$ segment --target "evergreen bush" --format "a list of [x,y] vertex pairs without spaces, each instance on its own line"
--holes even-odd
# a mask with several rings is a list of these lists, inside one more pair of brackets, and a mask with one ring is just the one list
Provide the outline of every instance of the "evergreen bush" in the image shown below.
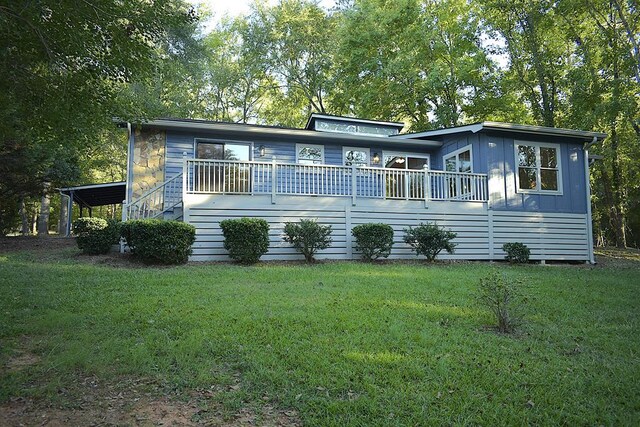
[[352,230],[352,234],[356,240],[356,250],[361,251],[363,259],[367,261],[372,261],[381,257],[387,258],[390,254],[393,243],[393,237],[394,233],[392,227],[386,224],[380,223],[368,223],[355,226]]
[[457,234],[434,223],[422,223],[415,227],[404,228],[404,241],[411,246],[417,255],[424,255],[428,261],[434,261],[437,256],[442,250],[446,250],[450,254],[454,253],[454,249],[456,245],[452,241],[457,235]]
[[195,240],[195,226],[178,221],[166,221],[154,219],[130,220],[121,225],[121,235],[126,241],[132,253],[146,263],[175,264],[180,264],[188,261],[188,257],[191,253],[191,247]]
[[252,218],[240,218],[242,219],[224,220],[219,223],[224,236],[224,246],[229,252],[231,258],[244,264],[251,264],[256,262],[268,251],[269,243],[269,225],[264,219]]
[[297,223],[289,222],[285,223],[284,232],[285,233],[284,240],[293,245],[293,247],[304,255],[306,261],[309,263],[315,262],[314,256],[318,250],[326,249],[331,246],[332,240],[331,236],[332,227],[319,224],[313,220],[302,219]]
[[502,248],[505,253],[505,259],[512,263],[528,263],[530,256],[530,250],[525,244],[518,242],[511,243],[507,243],[503,244]]
[[117,238],[114,237],[114,228],[105,220],[101,218],[94,218],[84,217],[74,221],[72,229],[75,236],[78,247],[86,254],[104,254],[108,253],[114,243],[117,243]]

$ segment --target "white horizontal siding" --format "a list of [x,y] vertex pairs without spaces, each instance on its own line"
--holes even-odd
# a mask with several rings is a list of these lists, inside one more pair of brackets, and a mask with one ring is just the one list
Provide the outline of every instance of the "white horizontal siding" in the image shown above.
[[[332,247],[318,253],[317,259],[338,259],[359,258],[351,234],[351,228],[356,225],[372,222],[379,222],[391,225],[394,230],[394,244],[390,259],[415,259],[416,255],[403,241],[404,229],[425,222],[434,222],[457,233],[455,254],[442,253],[439,259],[477,260],[504,259],[502,248],[503,243],[518,241],[527,244],[531,250],[532,260],[588,260],[588,241],[585,215],[567,214],[530,214],[519,212],[495,212],[489,216],[486,204],[467,202],[431,202],[426,209],[423,202],[413,201],[359,200],[353,207],[350,199],[323,197],[279,197],[273,205],[269,196],[237,196],[185,195],[185,220],[196,227],[196,238],[191,261],[225,261],[229,259],[223,245],[223,238],[219,225],[221,220],[247,217],[264,218],[269,224],[270,249],[262,260],[302,260],[302,256],[283,240],[284,222],[295,222],[302,218],[315,219],[320,223],[332,226]],[[493,228],[488,224],[491,216],[493,223]],[[493,229],[493,239],[488,237]]]

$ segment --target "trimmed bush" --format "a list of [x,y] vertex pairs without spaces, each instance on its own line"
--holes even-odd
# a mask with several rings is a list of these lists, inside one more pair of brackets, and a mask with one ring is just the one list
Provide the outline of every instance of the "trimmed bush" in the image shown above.
[[76,241],[79,248],[86,254],[104,254],[108,253],[112,245],[117,242],[117,235],[115,235],[114,226],[110,226],[108,222],[101,218],[80,218],[73,222],[72,232],[76,237]]
[[423,255],[430,261],[434,261],[437,256],[442,250],[446,250],[450,254],[454,253],[454,249],[456,245],[452,241],[457,235],[457,234],[434,223],[421,223],[420,226],[405,228],[404,241],[411,246],[418,256]]
[[508,261],[512,263],[528,263],[530,256],[530,250],[525,244],[518,242],[514,242],[512,243],[507,243],[503,244],[502,249],[506,253],[505,258]]
[[314,256],[318,250],[326,249],[331,246],[332,240],[330,236],[333,227],[319,224],[313,220],[302,219],[297,223],[289,222],[285,223],[284,232],[285,233],[284,240],[293,245],[293,247],[304,255],[306,262],[311,263],[315,262]]
[[150,220],[133,220],[123,223],[121,227],[121,234],[125,239],[132,253],[146,263],[175,264],[186,263],[191,252],[191,247],[195,240],[195,229],[192,225],[177,221]]
[[229,252],[231,258],[244,264],[251,264],[256,262],[268,251],[269,243],[269,225],[264,219],[250,218],[240,218],[242,219],[224,220],[219,223],[224,236],[224,246]]
[[524,300],[519,290],[523,286],[521,282],[509,278],[503,274],[499,274],[494,270],[486,276],[480,279],[477,298],[479,302],[490,310],[494,317],[498,331],[504,333],[512,333],[520,323],[520,317],[514,313],[521,307]]
[[352,230],[352,234],[356,240],[356,250],[361,251],[363,259],[367,261],[372,261],[381,257],[387,258],[390,254],[393,243],[393,228],[387,224],[377,223],[368,223],[355,226]]

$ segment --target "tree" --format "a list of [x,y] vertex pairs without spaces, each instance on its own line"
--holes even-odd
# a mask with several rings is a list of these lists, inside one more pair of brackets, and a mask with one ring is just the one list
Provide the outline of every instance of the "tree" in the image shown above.
[[78,170],[82,148],[99,142],[95,136],[102,130],[112,126],[112,117],[138,119],[155,115],[141,97],[130,96],[135,86],[148,84],[157,67],[177,56],[186,48],[185,37],[189,37],[195,27],[196,17],[193,11],[180,0],[160,0],[153,2],[122,2],[113,0],[97,2],[88,0],[80,2],[58,2],[53,5],[27,1],[0,1],[0,110],[0,164],[4,165],[0,179],[0,196],[3,200],[18,197],[24,207],[29,198],[47,195],[44,187],[53,188],[78,177],[68,172]]

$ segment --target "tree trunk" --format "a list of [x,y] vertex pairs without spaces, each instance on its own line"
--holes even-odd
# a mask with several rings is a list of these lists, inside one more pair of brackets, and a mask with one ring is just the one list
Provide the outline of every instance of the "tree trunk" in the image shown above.
[[626,229],[624,210],[624,197],[622,188],[622,175],[618,155],[618,135],[615,127],[611,130],[612,152],[612,187],[613,193],[612,220],[614,228],[615,242],[616,246],[620,248],[626,248]]
[[58,234],[61,236],[65,236],[67,231],[68,217],[67,219],[68,211],[68,199],[65,197],[61,197],[60,214],[58,226]]
[[50,183],[44,183],[43,191],[41,196],[40,213],[38,218],[37,227],[37,234],[40,236],[44,235],[48,235],[48,231],[50,212],[50,198],[49,191]]
[[30,234],[29,223],[28,213],[27,212],[25,198],[23,195],[20,199],[20,211],[19,211],[21,219],[21,235],[26,236]]

